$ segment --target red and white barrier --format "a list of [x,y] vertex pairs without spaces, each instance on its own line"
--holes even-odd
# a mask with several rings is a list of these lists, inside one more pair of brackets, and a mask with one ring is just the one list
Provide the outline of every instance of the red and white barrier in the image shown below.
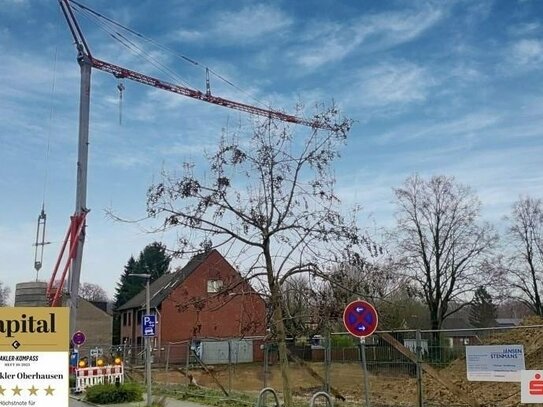
[[120,365],[111,365],[100,367],[94,367],[78,368],[75,370],[76,380],[75,392],[82,392],[88,387],[98,384],[106,384],[110,383],[113,384],[117,382],[122,384],[124,381],[124,369],[122,364]]

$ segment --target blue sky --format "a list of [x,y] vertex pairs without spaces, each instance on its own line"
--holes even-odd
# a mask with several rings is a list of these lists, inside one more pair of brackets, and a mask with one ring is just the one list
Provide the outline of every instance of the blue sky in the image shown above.
[[[85,5],[200,63],[198,67],[146,42],[146,53],[173,71],[186,84],[203,90],[205,81],[204,65],[236,84],[240,91],[212,76],[212,93],[250,104],[261,103],[289,111],[302,100],[308,108],[316,103],[336,101],[344,113],[356,122],[337,168],[338,192],[346,205],[359,204],[364,208],[361,225],[374,228],[393,225],[392,189],[415,172],[425,176],[440,174],[455,176],[459,182],[470,185],[482,200],[484,219],[499,224],[520,194],[542,197],[543,131],[543,3],[535,0],[469,1],[247,1],[225,2],[173,0],[157,1],[85,0]],[[44,200],[48,218],[47,245],[40,279],[48,279],[74,206],[78,111],[79,71],[70,34],[55,0],[2,0],[0,10],[0,223],[0,280],[14,289],[17,282],[35,279],[33,268],[36,219]],[[82,280],[102,285],[111,295],[127,259],[155,239],[172,244],[173,236],[149,235],[145,225],[118,223],[105,216],[108,209],[123,217],[134,219],[145,216],[145,191],[164,169],[174,172],[184,160],[199,161],[205,150],[211,151],[223,127],[251,126],[246,115],[126,81],[121,126],[119,122],[119,99],[116,78],[95,70],[92,79],[91,124],[88,199],[89,214]],[[123,48],[83,15],[77,14],[95,57],[173,82],[167,73]]]

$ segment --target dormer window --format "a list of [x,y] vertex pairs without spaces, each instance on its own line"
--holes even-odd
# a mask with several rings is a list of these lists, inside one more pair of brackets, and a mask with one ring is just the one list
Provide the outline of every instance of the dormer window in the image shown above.
[[210,293],[216,293],[220,291],[223,287],[223,281],[221,280],[208,280],[207,283],[207,292]]

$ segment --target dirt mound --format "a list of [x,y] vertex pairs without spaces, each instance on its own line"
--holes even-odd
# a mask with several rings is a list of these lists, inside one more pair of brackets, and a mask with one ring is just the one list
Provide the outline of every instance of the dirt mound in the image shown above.
[[[456,385],[479,402],[483,406],[494,407],[498,406],[505,407],[520,406],[520,383],[490,382],[467,382],[465,356],[454,361],[446,368],[441,370],[440,374],[444,375]],[[516,328],[498,333],[491,332],[479,338],[484,345],[496,345],[521,344],[524,348],[526,369],[541,369],[543,361],[543,319],[539,317],[531,317],[523,321],[523,328]],[[425,396],[428,401],[437,405],[451,406],[458,402],[457,398],[432,379],[425,377]]]

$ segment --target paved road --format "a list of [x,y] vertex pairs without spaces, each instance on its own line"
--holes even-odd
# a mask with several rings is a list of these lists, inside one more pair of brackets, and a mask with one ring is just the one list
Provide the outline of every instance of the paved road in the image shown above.
[[90,405],[86,403],[70,398],[69,403],[69,407],[89,407]]

